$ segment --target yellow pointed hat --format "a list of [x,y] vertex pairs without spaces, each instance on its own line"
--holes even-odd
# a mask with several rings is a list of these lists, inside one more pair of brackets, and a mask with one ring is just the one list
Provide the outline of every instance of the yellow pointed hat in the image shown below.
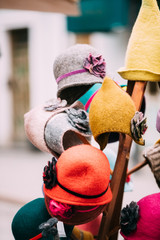
[[142,4],[136,21],[132,30],[127,49],[126,53],[125,62],[125,67],[119,69],[118,72],[122,78],[129,80],[144,81],[160,81],[160,13],[158,5],[156,0],[142,0]]
[[[95,140],[97,141],[102,151],[104,149],[108,142],[109,135],[111,132],[115,132],[127,134],[133,138],[135,142],[141,145],[144,145],[144,141],[140,134],[137,139],[137,134],[134,134],[134,125],[139,125],[139,123],[135,121],[135,115],[137,114],[136,109],[134,103],[129,94],[119,87],[113,80],[108,77],[105,77],[102,86],[91,102],[89,113],[89,122],[91,130]],[[141,118],[140,120],[141,124],[145,119]],[[141,129],[143,133],[145,132]],[[146,131],[146,124],[145,129]],[[130,123],[133,122],[133,124]],[[137,127],[136,130],[137,132]]]

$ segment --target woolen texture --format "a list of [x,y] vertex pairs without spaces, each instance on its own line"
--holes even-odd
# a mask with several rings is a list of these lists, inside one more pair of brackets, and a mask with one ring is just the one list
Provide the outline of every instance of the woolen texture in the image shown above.
[[[89,55],[90,53],[94,56],[96,56],[101,55],[98,50],[87,44],[77,44],[69,48],[62,53],[56,58],[53,66],[53,70],[55,78],[56,79],[61,76],[70,72],[78,70],[83,69],[83,65],[85,60]],[[84,85],[88,85],[90,88],[93,84],[98,83],[102,83],[103,79],[101,77],[97,77],[92,74],[88,71],[86,72],[77,74],[69,76],[64,78],[58,82],[58,86],[57,97],[60,97],[61,99],[65,99],[69,101],[69,97],[73,95],[77,95],[77,99],[81,96],[87,91],[86,87],[84,87],[84,89],[80,96],[76,91],[80,92],[78,87],[79,85],[82,89]],[[67,94],[65,94],[65,91],[67,91]],[[73,86],[74,88],[75,86],[74,91],[73,90]]]
[[72,147],[64,151],[59,158],[56,165],[57,178],[58,182],[66,188],[77,193],[89,196],[97,195],[102,193],[108,188],[105,194],[99,197],[95,198],[88,199],[76,196],[64,190],[57,184],[51,189],[47,189],[44,184],[44,192],[48,197],[53,199],[56,201],[73,205],[84,206],[90,206],[103,205],[111,201],[112,195],[109,184],[110,174],[110,168],[108,159],[102,151],[90,145],[81,144],[81,145]]
[[[60,124],[61,119],[59,119],[56,127],[56,123],[53,124],[52,129],[53,133],[49,133],[52,135],[51,143],[53,138],[54,140],[54,144],[48,146],[46,143],[45,137],[44,135],[46,126],[49,121],[57,115],[61,113],[65,110],[70,108],[75,107],[82,109],[84,109],[84,108],[83,104],[78,101],[73,104],[72,105],[60,108],[53,111],[47,111],[44,109],[44,105],[41,105],[34,108],[24,115],[24,126],[26,135],[30,142],[35,146],[42,151],[47,152],[54,154],[57,153],[61,154],[64,149],[63,142],[63,138],[65,135],[65,142],[70,141],[68,140],[72,137],[73,138],[69,146],[82,143],[78,138],[75,133],[79,133],[83,137],[90,137],[90,134],[84,134],[80,132],[69,123],[66,119],[66,116],[63,121],[63,117],[61,122],[66,124]],[[49,131],[48,127],[46,131]]]
[[142,4],[136,21],[133,28],[129,41],[126,54],[125,61],[125,67],[118,70],[118,72],[123,78],[128,80],[145,81],[159,81],[160,79],[160,30],[159,32],[160,26],[160,14],[158,6],[156,0],[142,0]]
[[127,236],[121,233],[125,240],[156,240],[160,239],[160,193],[157,193],[146,196],[136,203],[139,205],[139,218],[137,224],[137,229],[133,232]]
[[[51,218],[47,210],[45,205],[44,198],[38,198],[28,203],[21,208],[19,210],[14,217],[12,223],[12,232],[15,239],[16,240],[29,240],[29,239],[34,237],[40,233],[41,233],[41,230],[39,230],[39,225]],[[53,240],[53,236],[51,236],[46,239],[50,240]],[[47,238],[40,238],[44,240]]]
[[[98,217],[104,210],[106,206],[106,203],[105,205],[93,206],[87,206],[69,205],[74,209],[73,212],[72,216],[70,216],[70,218],[63,217],[61,214],[61,216],[57,214],[56,215],[56,216],[51,212],[49,207],[49,203],[51,199],[46,194],[45,197],[45,201],[46,207],[49,213],[52,217],[56,217],[59,221],[61,221],[66,224],[70,226],[71,225],[79,225],[87,223]],[[86,210],[82,212],[81,212],[82,210]],[[88,209],[89,211],[89,212],[87,211]],[[94,210],[89,210],[92,209]]]
[[89,121],[91,130],[94,137],[100,146],[102,150],[105,148],[108,142],[109,132],[115,132],[127,134],[132,137],[130,128],[131,120],[134,116],[136,111],[134,103],[130,96],[115,83],[111,78],[105,77],[101,88],[92,100],[89,113]]
[[87,137],[91,137],[91,132],[83,132],[79,130],[75,127],[68,121],[68,117],[66,112],[61,112],[52,117],[47,123],[44,131],[45,141],[48,147],[53,150],[59,154],[60,154],[65,150],[72,146],[83,144],[82,140],[75,134],[77,133],[87,138]]

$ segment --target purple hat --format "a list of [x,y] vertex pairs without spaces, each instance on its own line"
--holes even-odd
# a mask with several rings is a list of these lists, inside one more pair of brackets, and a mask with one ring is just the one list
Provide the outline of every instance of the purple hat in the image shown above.
[[160,193],[157,193],[146,196],[139,201],[137,203],[133,202],[132,202],[124,208],[122,209],[121,214],[121,223],[120,221],[121,229],[121,234],[124,238],[126,240],[156,240],[160,239]]
[[96,83],[102,83],[105,75],[106,74],[105,69],[106,64],[101,54],[96,49],[89,45],[85,44],[76,44],[66,50],[56,58],[54,64],[53,68],[54,74],[58,87],[57,97],[59,97],[62,99],[66,99],[68,103],[72,103],[84,94],[90,87]]
[[156,126],[158,132],[160,133],[160,108],[157,113]]

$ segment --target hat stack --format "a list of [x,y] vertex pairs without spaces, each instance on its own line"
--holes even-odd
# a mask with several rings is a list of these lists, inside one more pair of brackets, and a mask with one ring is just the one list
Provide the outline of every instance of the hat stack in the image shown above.
[[[39,233],[38,226],[45,218],[43,212],[47,213],[47,218],[54,217],[68,225],[82,224],[90,221],[96,218],[104,209],[107,203],[111,202],[112,195],[109,183],[110,181],[110,167],[109,162],[105,154],[100,150],[90,145],[88,141],[91,139],[91,133],[89,125],[89,116],[83,104],[78,99],[89,89],[96,84],[101,84],[105,75],[105,62],[101,54],[94,48],[86,44],[77,44],[67,50],[56,58],[54,65],[54,73],[58,86],[57,99],[51,99],[45,104],[36,107],[25,114],[24,119],[25,132],[30,142],[42,151],[52,154],[52,161],[45,166],[43,174],[43,178],[44,182],[43,191],[45,198],[45,204],[39,204],[34,208],[35,203],[38,203],[38,200],[32,201],[18,212],[13,219],[12,228],[15,239],[23,239],[22,234],[30,239]],[[22,227],[27,230],[29,235],[26,236],[24,232],[19,230],[17,225],[20,220]],[[93,239],[92,235],[83,232],[84,239]],[[75,234],[81,236],[82,233],[76,229]],[[42,219],[37,220],[37,215],[41,215]],[[39,210],[43,206],[43,211]],[[22,220],[25,219],[26,223]]]
[[[26,134],[31,143],[35,146],[42,151],[51,153],[55,156],[59,155],[67,148],[74,145],[78,145],[83,143],[86,139],[90,140],[91,136],[91,132],[89,127],[89,123],[88,114],[84,109],[83,104],[77,101],[71,105],[67,105],[66,101],[58,99],[52,99],[45,104],[36,107],[25,114],[24,119],[24,126]],[[77,135],[78,133],[81,137],[81,140]]]
[[[110,177],[110,167],[109,162],[105,154],[100,150],[90,145],[83,144],[78,146],[74,146],[64,151],[59,158],[57,162],[53,158],[52,162],[45,166],[43,176],[44,181],[44,185],[43,189],[45,196],[45,200],[47,208],[51,216],[57,217],[59,220],[64,222],[68,224],[80,224],[91,221],[99,215],[103,210],[106,204],[110,202],[112,198],[111,190],[109,185]],[[55,208],[58,204],[60,211],[57,211],[57,206],[55,210]],[[66,209],[65,210],[62,215],[62,209]]]

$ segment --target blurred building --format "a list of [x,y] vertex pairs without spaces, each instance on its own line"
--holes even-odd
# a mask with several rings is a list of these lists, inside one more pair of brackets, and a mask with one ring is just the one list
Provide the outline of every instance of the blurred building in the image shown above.
[[0,146],[5,146],[13,143],[14,142],[20,142],[25,140],[25,137],[23,127],[23,114],[35,106],[56,95],[56,85],[54,80],[52,67],[54,59],[57,54],[68,46],[68,42],[67,33],[65,29],[65,16],[61,14],[56,14],[43,13],[28,11],[19,11],[1,10],[0,13],[0,84],[0,134]]
[[[82,25],[72,17],[66,18],[65,14],[42,12],[11,10],[0,10],[0,117],[0,147],[9,146],[15,144],[26,143],[26,139],[24,131],[24,127],[23,116],[28,110],[38,105],[51,98],[56,97],[57,86],[53,74],[53,63],[56,56],[63,50],[77,42],[82,43],[89,43],[101,51],[106,61],[107,72],[115,81],[122,83],[128,83],[117,74],[118,68],[124,65],[125,53],[131,29],[138,12],[138,1],[133,1],[130,7],[119,8],[115,14],[117,17],[118,11],[125,11],[118,15],[120,20],[124,13],[128,16],[127,26],[123,26],[116,24],[117,18],[112,17],[114,23],[111,29],[107,29],[108,25],[106,24],[106,29],[99,29],[97,24],[96,30],[90,29],[91,25],[86,23]],[[84,15],[86,17],[85,5],[82,4]],[[127,2],[126,0],[119,0],[120,3]],[[75,27],[80,30],[75,31]],[[111,18],[113,12],[110,13]],[[99,10],[94,13],[99,13]],[[101,26],[104,23],[100,22]],[[102,0],[100,2],[106,2]]]

